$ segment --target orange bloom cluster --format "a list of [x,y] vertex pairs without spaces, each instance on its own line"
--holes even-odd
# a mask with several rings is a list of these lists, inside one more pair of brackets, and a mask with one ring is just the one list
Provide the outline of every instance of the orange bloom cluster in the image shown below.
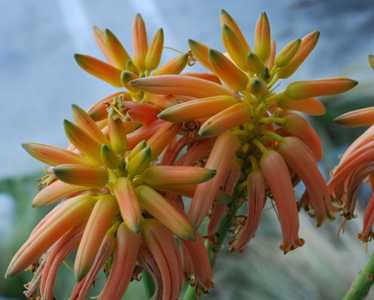
[[[329,185],[331,192],[342,206],[342,213],[345,218],[350,219],[354,217],[357,200],[357,193],[360,186],[366,179],[373,191],[374,159],[373,145],[374,137],[374,107],[369,107],[348,112],[336,118],[335,121],[342,125],[352,127],[367,126],[372,125],[349,146],[341,158],[339,163],[334,170]],[[370,198],[364,215],[362,232],[358,236],[362,241],[367,242],[373,238],[372,227],[374,223],[374,197],[372,193]],[[374,70],[374,56],[369,54],[369,63]]]
[[239,27],[228,13],[224,9],[221,13],[221,26],[222,40],[227,53],[222,53],[194,40],[189,40],[190,48],[194,57],[222,81],[221,83],[204,79],[173,75],[156,76],[131,80],[130,85],[145,92],[195,98],[166,108],[158,115],[161,119],[178,124],[196,120],[200,123],[198,135],[205,138],[217,137],[205,167],[215,169],[218,173],[214,179],[199,186],[194,195],[189,214],[193,226],[198,227],[213,205],[212,219],[217,220],[216,214],[223,214],[222,204],[214,205],[217,194],[227,178],[229,169],[239,168],[240,186],[248,197],[248,217],[241,228],[237,228],[238,234],[232,242],[232,250],[241,250],[257,229],[267,194],[274,203],[277,210],[283,236],[281,248],[285,253],[302,245],[304,241],[299,238],[299,224],[297,203],[294,193],[294,187],[300,178],[307,188],[299,204],[316,217],[317,225],[321,225],[327,217],[333,217],[335,211],[325,182],[317,167],[317,161],[321,159],[323,152],[319,136],[304,117],[295,112],[299,111],[313,115],[324,114],[324,105],[314,97],[342,93],[354,87],[357,82],[347,78],[334,78],[292,82],[278,93],[273,86],[281,79],[290,77],[304,61],[316,45],[319,36],[319,32],[313,32],[284,46],[277,55],[267,15],[263,13],[257,22],[253,49],[249,45]]
[[[314,32],[288,43],[277,53],[266,14],[262,14],[257,22],[253,49],[231,16],[224,9],[221,13],[222,40],[227,53],[222,53],[194,40],[189,41],[190,50],[160,66],[164,40],[163,29],[158,30],[149,46],[144,22],[140,15],[135,16],[133,28],[133,52],[131,56],[111,31],[94,28],[95,38],[108,62],[78,53],[74,58],[84,70],[118,88],[123,89],[95,103],[87,112],[76,105],[72,107],[74,122],[63,121],[69,145],[66,149],[35,143],[23,145],[29,154],[50,166],[41,189],[32,202],[33,206],[55,205],[53,209],[35,227],[27,240],[15,255],[8,268],[7,275],[13,275],[33,265],[34,277],[27,287],[26,296],[54,300],[53,289],[59,267],[68,255],[75,252],[74,270],[76,282],[70,299],[86,299],[98,273],[103,270],[108,274],[98,299],[106,300],[121,299],[130,281],[144,271],[149,273],[156,284],[155,299],[170,300],[178,299],[184,283],[188,281],[196,286],[198,292],[207,290],[213,286],[211,259],[221,221],[231,215],[235,216],[229,226],[235,233],[230,244],[232,250],[242,250],[257,230],[266,201],[274,202],[283,236],[281,248],[285,253],[302,245],[304,241],[299,236],[299,207],[305,207],[315,219],[318,226],[337,212],[332,202],[330,191],[316,164],[323,154],[320,137],[301,113],[320,116],[326,109],[316,97],[342,93],[354,87],[356,82],[346,77],[292,82],[279,92],[274,89],[279,80],[290,77],[304,61],[315,47],[320,33]],[[208,70],[204,73],[182,72],[191,61],[196,61]],[[244,222],[235,222],[236,211],[246,201],[248,212]],[[295,198],[294,188],[301,179],[307,189],[299,201]]]

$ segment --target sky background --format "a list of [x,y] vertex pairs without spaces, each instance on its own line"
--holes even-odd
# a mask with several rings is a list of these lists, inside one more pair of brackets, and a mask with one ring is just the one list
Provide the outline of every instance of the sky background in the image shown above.
[[[343,75],[347,74],[366,79],[374,74],[368,73],[367,62],[367,55],[374,47],[374,37],[372,30],[374,23],[374,10],[368,8],[374,1],[364,0],[357,1],[347,0],[265,0],[203,1],[199,0],[185,1],[165,0],[161,1],[145,0],[109,0],[105,1],[91,0],[79,0],[31,1],[15,0],[11,1],[0,1],[0,9],[3,13],[0,19],[0,36],[2,40],[0,50],[0,82],[1,88],[0,129],[0,178],[38,170],[40,165],[23,151],[20,144],[26,142],[37,142],[64,145],[62,122],[64,118],[70,118],[70,105],[75,103],[86,108],[92,103],[114,91],[113,88],[80,70],[73,59],[73,54],[78,52],[101,57],[92,35],[92,25],[110,28],[124,43],[131,52],[131,27],[133,16],[139,11],[146,21],[150,36],[161,26],[165,29],[166,45],[184,51],[187,47],[186,39],[191,38],[203,41],[213,47],[221,49],[219,26],[219,9],[224,8],[234,16],[247,36],[251,39],[256,20],[263,10],[268,13],[272,27],[272,32],[278,43],[278,49],[291,39],[298,38],[313,30],[318,30],[322,32],[317,48],[294,78],[304,78]],[[166,56],[176,55],[170,50],[166,50]]]

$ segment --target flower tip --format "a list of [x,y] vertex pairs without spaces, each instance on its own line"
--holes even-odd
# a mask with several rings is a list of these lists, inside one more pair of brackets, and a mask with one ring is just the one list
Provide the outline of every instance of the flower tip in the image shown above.
[[77,53],[75,53],[74,56],[75,61],[81,66],[82,62],[83,63],[85,56],[85,55]]
[[341,125],[345,125],[346,121],[346,114],[343,114],[339,116],[334,119],[334,122],[339,124]]
[[66,168],[57,166],[58,167],[53,167],[52,170],[53,174],[58,178],[62,180],[67,174],[67,172]]
[[74,131],[74,124],[68,120],[66,119],[64,119],[63,124],[65,132],[68,136],[72,131],[73,129]]
[[188,39],[188,43],[190,47],[190,48],[194,48],[198,46],[199,43],[195,40],[191,39]]
[[29,153],[30,153],[31,149],[32,151],[32,145],[34,144],[30,143],[22,143],[21,145],[24,150]]
[[199,132],[198,130],[198,135],[202,137],[208,137],[214,135],[214,133],[210,132],[212,131],[208,129],[203,127],[200,127]]
[[268,19],[267,13],[264,11],[262,12],[261,13],[261,18],[265,18]]
[[10,276],[14,276],[17,272],[14,272],[13,266],[12,262],[11,265],[10,263],[4,275],[5,280],[6,279],[10,277]]
[[76,104],[72,104],[71,107],[73,114],[85,113],[85,112],[81,107]]
[[205,180],[208,180],[212,178],[216,175],[217,171],[214,169],[208,169],[207,172],[207,179]]
[[73,125],[69,120],[65,119],[64,118],[63,122],[65,129],[72,126]]
[[137,13],[135,17],[135,19],[139,19],[137,18],[143,19],[142,15],[139,13]]
[[109,36],[113,35],[112,31],[109,29],[107,28],[106,27],[104,32],[106,36]]
[[225,9],[221,9],[220,12],[221,15],[228,15],[228,13]]
[[141,229],[141,228],[140,224],[134,224],[129,228],[132,232],[137,233],[139,233]]
[[220,57],[221,53],[218,51],[214,49],[209,49],[208,56],[209,54],[209,59],[215,61],[217,61]]
[[166,120],[168,119],[168,110],[166,109],[164,110],[159,113],[158,114],[157,116],[159,119]]

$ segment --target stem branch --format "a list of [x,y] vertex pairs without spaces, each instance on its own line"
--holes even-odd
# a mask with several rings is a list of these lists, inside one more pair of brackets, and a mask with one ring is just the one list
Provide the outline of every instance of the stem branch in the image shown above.
[[[216,234],[216,240],[213,242],[209,241],[207,246],[212,267],[213,269],[215,262],[216,258],[226,238],[232,224],[235,218],[237,210],[240,208],[243,202],[241,198],[240,184],[237,184],[234,194],[231,201],[229,205],[229,209],[227,213],[220,223],[219,228]],[[196,295],[196,291],[193,286],[189,285],[184,293],[183,300],[194,300],[198,299]]]
[[353,282],[350,288],[347,292],[343,299],[344,300],[360,300],[365,299],[365,298],[369,292],[370,288],[374,282],[374,254],[372,254],[368,262],[364,268],[357,276]]

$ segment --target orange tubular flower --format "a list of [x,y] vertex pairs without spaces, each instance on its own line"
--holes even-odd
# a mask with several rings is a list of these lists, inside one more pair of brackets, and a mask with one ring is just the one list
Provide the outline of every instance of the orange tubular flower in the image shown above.
[[238,234],[238,238],[231,244],[231,250],[236,251],[241,250],[247,244],[250,239],[254,237],[256,231],[259,225],[260,219],[265,203],[265,181],[263,176],[260,170],[255,170],[249,174],[247,179],[248,197],[248,215],[244,225],[240,230]]
[[187,270],[187,273],[192,273],[196,276],[195,280],[198,281],[201,286],[206,290],[207,290],[213,287],[213,274],[209,260],[208,254],[205,247],[204,243],[204,239],[198,234],[196,234],[196,239],[193,241],[183,241],[183,245],[185,254],[191,261],[191,270]]
[[193,226],[197,228],[208,213],[221,186],[224,182],[228,172],[231,168],[233,164],[235,155],[238,145],[237,136],[228,131],[217,137],[205,166],[207,169],[216,169],[216,176],[211,180],[198,186],[194,194],[189,212],[189,217]]
[[[331,204],[331,198],[323,178],[318,170],[317,161],[322,159],[323,151],[319,136],[306,119],[294,111],[303,112],[312,115],[322,115],[325,111],[324,105],[315,97],[334,95],[345,92],[353,88],[358,83],[348,78],[340,77],[316,80],[297,81],[289,84],[281,91],[275,91],[276,84],[281,79],[290,77],[311,53],[318,41],[319,33],[313,32],[286,45],[277,54],[267,14],[263,13],[257,21],[253,48],[249,45],[237,24],[227,11],[222,10],[221,15],[222,41],[227,54],[210,48],[201,42],[189,40],[190,49],[194,58],[218,77],[223,83],[217,83],[201,78],[189,78],[179,75],[167,75],[134,79],[129,82],[131,87],[151,93],[170,94],[193,98],[168,107],[159,113],[159,118],[173,123],[194,121],[198,120],[201,125],[198,132],[199,136],[213,138],[217,136],[216,145],[225,136],[231,136],[230,142],[226,141],[225,150],[218,155],[218,146],[214,146],[205,166],[218,170],[215,179],[197,186],[188,215],[196,229],[211,209],[214,220],[211,227],[213,230],[217,219],[225,213],[222,205],[213,203],[225,178],[220,173],[220,168],[238,158],[242,174],[235,196],[249,194],[249,216],[255,216],[253,220],[247,220],[243,228],[237,228],[239,241],[233,241],[233,249],[242,249],[246,241],[253,236],[265,201],[257,191],[265,189],[270,190],[276,204],[284,237],[282,249],[286,252],[301,245],[302,241],[298,237],[298,227],[297,204],[293,192],[292,176],[296,179],[300,178],[306,185],[307,190],[302,202],[303,206],[316,216],[318,226],[328,217],[332,217],[335,209]],[[275,161],[281,173],[287,177],[282,187],[278,186],[277,180],[273,178],[267,164],[268,160]],[[266,166],[265,170],[260,169],[264,180],[264,184],[246,182],[247,176],[256,172],[259,165]],[[302,164],[303,154],[307,155],[307,164]],[[219,162],[215,155],[220,156]],[[311,173],[305,168],[312,169]]]
[[299,225],[299,221],[295,197],[293,192],[293,188],[288,169],[286,163],[280,154],[274,150],[270,150],[269,152],[265,153],[260,162],[260,168],[274,198],[274,201],[277,209],[279,221],[280,222],[283,235],[283,243],[280,247],[285,253],[298,247],[303,245],[304,241],[298,237]]

